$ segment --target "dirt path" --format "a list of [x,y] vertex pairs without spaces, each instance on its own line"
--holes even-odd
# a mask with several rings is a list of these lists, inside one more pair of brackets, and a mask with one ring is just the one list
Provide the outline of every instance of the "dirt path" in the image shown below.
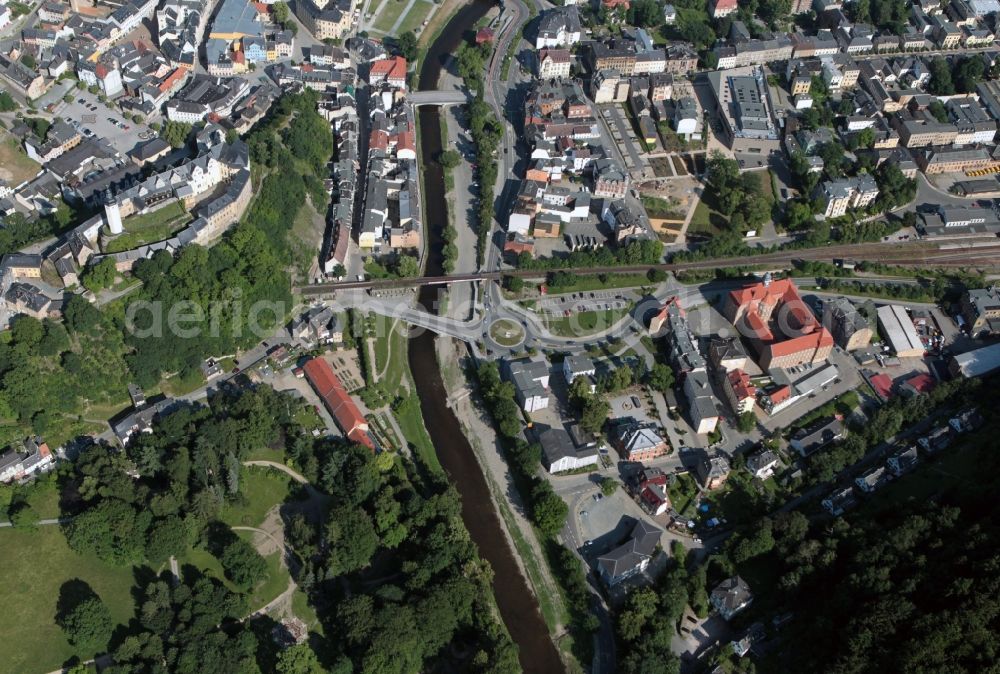
[[[458,389],[448,388],[449,399],[455,401],[452,407],[484,470],[495,500],[502,501],[501,508],[510,514],[510,518],[502,515],[501,520],[522,574],[528,581],[537,595],[541,589],[535,586],[536,580],[526,571],[525,564],[508,528],[512,519],[520,535],[530,548],[540,574],[544,592],[553,603],[557,622],[554,628],[554,636],[559,637],[565,630],[565,626],[560,622],[565,610],[559,588],[551,573],[534,530],[525,515],[526,506],[514,484],[491,422],[473,395],[468,394],[468,385],[463,378]],[[438,362],[454,363],[464,356],[464,349],[451,339],[437,338]]]

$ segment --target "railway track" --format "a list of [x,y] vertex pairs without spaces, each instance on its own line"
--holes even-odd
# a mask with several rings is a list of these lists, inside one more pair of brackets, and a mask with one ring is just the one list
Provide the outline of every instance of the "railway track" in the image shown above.
[[[760,266],[787,266],[798,260],[821,261],[848,258],[899,266],[962,267],[973,269],[1000,269],[1000,244],[970,246],[962,249],[951,248],[943,249],[936,244],[920,241],[896,244],[876,243],[830,245],[817,248],[778,251],[763,254],[672,263],[641,265],[575,268],[569,267],[558,270],[590,275],[604,273],[633,273],[656,269],[667,271],[694,271],[727,267]],[[297,287],[304,296],[324,295],[338,290],[361,289],[387,289],[438,285],[485,280],[499,280],[503,275],[525,278],[543,278],[550,270],[529,270],[517,269],[446,276],[325,283]]]

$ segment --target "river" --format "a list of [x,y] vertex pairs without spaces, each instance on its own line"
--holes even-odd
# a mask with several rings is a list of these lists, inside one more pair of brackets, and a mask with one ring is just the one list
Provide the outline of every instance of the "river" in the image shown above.
[[[490,564],[494,572],[493,591],[502,618],[519,650],[519,661],[524,672],[550,674],[564,669],[540,612],[534,595],[521,573],[491,498],[491,493],[476,457],[453,412],[447,405],[447,394],[437,363],[434,333],[422,331],[409,341],[408,356],[424,419],[440,461],[461,496],[463,521],[480,553]],[[421,167],[424,176],[425,234],[427,241],[426,276],[442,276],[442,232],[447,222],[447,208],[442,170],[435,160],[442,149],[438,106],[419,107]],[[456,52],[462,38],[494,4],[489,0],[473,0],[453,17],[430,48],[419,76],[419,89],[424,90],[436,89],[444,58]],[[423,286],[418,299],[428,311],[436,311],[437,287]]]

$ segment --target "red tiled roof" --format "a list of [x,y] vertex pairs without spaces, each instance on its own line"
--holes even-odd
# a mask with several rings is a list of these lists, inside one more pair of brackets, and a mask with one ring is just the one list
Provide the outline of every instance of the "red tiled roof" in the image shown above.
[[789,399],[791,394],[791,389],[789,385],[784,385],[771,392],[768,396],[772,403],[773,404],[777,404],[785,401]]
[[307,378],[330,412],[344,433],[353,441],[368,445],[371,441],[365,442],[358,439],[363,435],[367,438],[368,424],[351,397],[347,392],[327,361],[317,356],[308,361],[303,368]]
[[736,369],[729,372],[727,375],[729,382],[737,398],[741,400],[750,397],[754,397],[756,393],[756,388],[750,381],[749,375],[741,369]]
[[930,375],[925,373],[921,373],[905,381],[904,382],[919,393],[929,393],[936,385],[936,380]]
[[796,353],[809,350],[815,350],[833,346],[834,341],[832,336],[826,328],[821,328],[816,332],[772,343],[768,345],[772,358],[785,356]]
[[371,132],[369,140],[369,150],[377,149],[380,150],[385,150],[388,148],[389,140],[389,135],[385,130],[377,129]]
[[870,377],[870,382],[880,396],[887,399],[891,396],[892,388],[892,381],[890,377],[883,373],[879,373]]
[[407,65],[406,59],[400,56],[395,56],[391,58],[379,60],[371,64],[370,70],[370,74],[372,78],[386,79],[391,80],[405,80]]
[[494,38],[494,34],[493,30],[487,27],[484,27],[477,32],[476,37],[476,43],[481,44],[485,42],[492,42]]
[[179,67],[174,70],[169,76],[162,81],[158,88],[161,93],[166,92],[173,88],[174,85],[186,75],[187,70]]
[[415,133],[412,131],[405,131],[396,135],[397,148],[396,149],[397,153],[402,150],[407,150],[415,151]]

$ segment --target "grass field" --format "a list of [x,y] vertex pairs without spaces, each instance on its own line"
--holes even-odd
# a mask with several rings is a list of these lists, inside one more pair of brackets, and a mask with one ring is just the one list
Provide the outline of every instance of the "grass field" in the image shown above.
[[60,588],[65,582],[76,579],[86,581],[108,606],[115,621],[122,625],[132,619],[134,608],[131,592],[134,581],[132,569],[112,567],[89,555],[79,555],[69,548],[59,527],[46,525],[33,532],[18,531],[10,528],[0,529],[0,566],[3,570],[4,581],[0,586],[0,601],[6,608],[4,647],[0,647],[0,672],[47,672],[58,668],[73,655],[89,657],[93,654],[77,654],[54,621]]
[[[424,425],[419,403],[411,405],[404,405],[398,410],[394,412],[397,421],[407,441],[414,446],[414,450],[419,456],[424,464],[436,471],[443,474],[443,469],[440,464],[430,437]],[[410,394],[416,396],[415,392]]]
[[15,186],[36,176],[41,168],[39,164],[28,157],[20,146],[18,140],[5,133],[0,138],[0,178],[7,180],[11,187]]
[[124,232],[107,244],[105,252],[113,253],[132,249],[142,245],[164,240],[181,229],[188,222],[192,219],[190,214],[185,210],[180,202],[174,202],[164,207],[149,213],[129,217],[123,220]]
[[698,203],[688,227],[687,236],[699,235],[712,236],[720,234],[724,231],[721,225],[726,222],[725,216],[710,208],[703,199],[698,202]]
[[190,393],[205,384],[205,379],[200,370],[194,370],[185,377],[183,377],[178,374],[162,381],[162,389],[165,394],[175,397]]
[[524,338],[524,332],[521,327],[516,322],[506,319],[502,319],[493,323],[490,327],[490,335],[497,343],[503,346],[512,347],[520,343]]
[[380,374],[380,380],[386,392],[391,393],[399,391],[408,370],[408,340],[402,332],[405,327],[395,323],[388,335],[379,336],[374,342],[375,362],[375,371]]
[[546,325],[551,332],[560,336],[583,336],[606,330],[626,315],[628,311],[619,309],[577,312],[568,317],[563,317],[547,320]]
[[417,0],[400,25],[397,34],[400,34],[412,31],[418,31],[422,28],[422,24],[434,7],[433,3],[426,0]]
[[259,526],[271,508],[285,501],[289,493],[289,477],[283,472],[263,467],[243,467],[240,479],[240,495],[247,495],[244,503],[227,502],[223,509],[221,516],[222,521],[232,526]]
[[384,0],[382,9],[376,18],[372,26],[373,29],[382,33],[389,33],[395,22],[407,6],[407,0]]
[[549,287],[549,294],[562,294],[575,292],[603,290],[618,288],[629,288],[642,286],[649,283],[648,278],[645,273],[613,273],[611,274],[589,275],[580,275],[576,277],[576,281],[570,285],[561,285],[554,287]]

